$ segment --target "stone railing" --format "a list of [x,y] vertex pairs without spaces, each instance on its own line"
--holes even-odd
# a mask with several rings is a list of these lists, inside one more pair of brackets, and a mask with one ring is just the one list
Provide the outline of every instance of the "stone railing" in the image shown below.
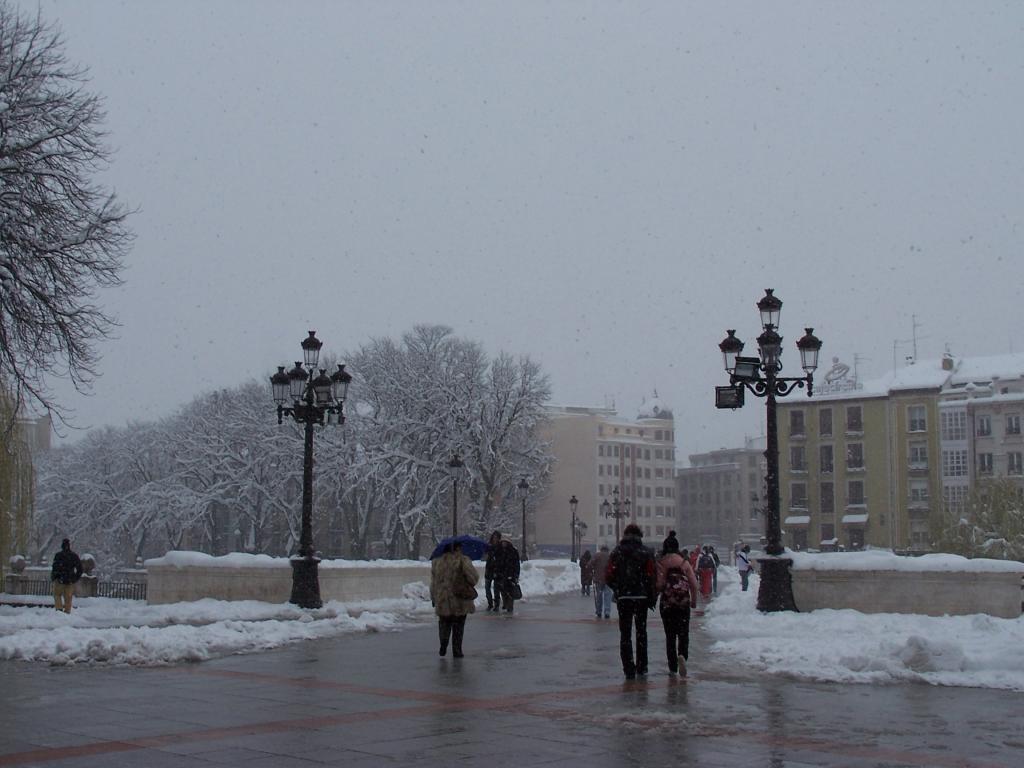
[[[794,555],[793,592],[796,605],[801,612],[822,609],[851,609],[867,613],[914,613],[934,616],[984,614],[1005,618],[1016,618],[1022,615],[1022,579],[1024,564],[1004,561],[968,560],[951,555],[930,555],[919,558],[903,558],[887,553],[834,553],[822,555]],[[873,555],[869,560],[854,560],[867,555]]]

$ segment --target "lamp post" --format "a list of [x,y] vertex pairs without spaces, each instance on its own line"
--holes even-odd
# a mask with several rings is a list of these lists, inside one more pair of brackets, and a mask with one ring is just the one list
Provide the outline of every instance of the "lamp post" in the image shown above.
[[527,516],[526,507],[530,486],[526,478],[522,477],[517,486],[522,505],[522,545],[520,557],[521,561],[528,561],[527,544]]
[[270,379],[277,410],[278,423],[282,425],[284,416],[289,416],[297,423],[304,425],[304,448],[301,529],[298,554],[290,557],[293,575],[290,602],[304,608],[320,608],[321,604],[318,576],[318,562],[312,540],[313,451],[314,425],[334,424],[341,426],[345,421],[343,406],[352,377],[342,364],[329,378],[323,369],[314,377],[322,342],[316,338],[314,331],[309,331],[308,337],[301,342],[304,360],[287,373],[282,365]]
[[569,504],[571,511],[571,521],[570,525],[571,535],[571,545],[570,556],[571,562],[576,563],[578,558],[577,543],[578,530],[576,512],[577,514],[578,500],[574,494],[569,500]]
[[631,508],[631,502],[628,498],[624,502],[620,502],[620,493],[617,485],[613,490],[613,500],[610,505],[606,498],[601,506],[602,512],[606,518],[612,516],[615,520],[615,540],[617,543],[620,539],[620,519],[629,516]]
[[588,528],[587,523],[580,519],[576,519],[576,523],[577,551],[579,554],[582,550],[582,541]]
[[744,344],[735,335],[735,330],[727,330],[727,336],[719,345],[730,380],[729,386],[716,387],[716,407],[734,409],[743,406],[745,389],[756,396],[766,398],[767,422],[765,523],[766,557],[758,560],[761,566],[761,583],[758,596],[757,609],[763,611],[796,610],[792,592],[791,559],[781,557],[784,553],[781,538],[778,432],[776,398],[785,396],[797,388],[806,388],[809,397],[813,392],[813,376],[822,342],[814,336],[812,328],[806,328],[804,335],[797,343],[805,376],[788,378],[779,375],[781,368],[782,338],[777,332],[782,303],[773,293],[773,289],[766,289],[766,295],[757,303],[763,331],[758,338],[759,357],[741,357]]
[[457,536],[458,504],[457,482],[458,478],[458,470],[465,466],[457,450],[453,454],[451,459],[448,463],[448,466],[451,470],[452,480],[452,537]]

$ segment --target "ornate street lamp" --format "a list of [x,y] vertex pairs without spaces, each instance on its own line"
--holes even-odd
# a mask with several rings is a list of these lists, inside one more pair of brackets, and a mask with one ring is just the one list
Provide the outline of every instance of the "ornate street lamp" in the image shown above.
[[570,525],[571,533],[571,541],[570,556],[571,562],[576,563],[578,555],[577,550],[577,540],[578,530],[576,513],[577,515],[578,500],[574,494],[569,501],[571,513],[571,521]]
[[523,476],[517,485],[518,492],[522,503],[522,546],[520,558],[522,562],[528,560],[527,545],[527,517],[526,506],[530,488],[527,478]]
[[351,378],[342,364],[330,378],[322,368],[314,378],[322,342],[316,338],[314,331],[309,331],[308,337],[301,342],[304,362],[296,362],[294,368],[287,372],[282,365],[270,379],[274,401],[277,405],[278,424],[282,424],[285,415],[304,426],[304,449],[301,528],[298,554],[290,558],[293,574],[290,602],[304,608],[318,608],[322,606],[318,577],[318,563],[312,539],[313,469],[313,442],[314,426],[329,423],[341,426],[345,420],[343,408]]
[[796,610],[792,592],[791,559],[783,557],[780,511],[779,458],[776,397],[786,396],[796,388],[806,388],[808,396],[813,395],[813,376],[822,342],[814,336],[812,328],[805,328],[805,334],[797,343],[805,376],[788,378],[777,375],[781,372],[782,338],[777,331],[783,302],[775,296],[772,289],[766,289],[765,296],[757,303],[763,331],[757,338],[759,357],[742,357],[743,342],[736,338],[734,330],[728,330],[726,338],[719,344],[726,372],[730,375],[730,386],[716,387],[716,407],[733,409],[744,406],[744,391],[766,398],[767,422],[767,445],[765,453],[767,463],[765,507],[765,557],[760,559],[761,579],[757,606],[760,611]]
[[452,509],[452,537],[456,536],[458,527],[458,496],[457,491],[458,473],[465,465],[457,450],[448,463],[452,477],[452,492],[453,496]]
[[613,490],[613,500],[610,505],[606,498],[601,507],[602,512],[606,518],[612,516],[615,520],[615,542],[620,541],[620,519],[630,516],[631,503],[628,498],[624,503],[620,502],[619,491],[618,485]]

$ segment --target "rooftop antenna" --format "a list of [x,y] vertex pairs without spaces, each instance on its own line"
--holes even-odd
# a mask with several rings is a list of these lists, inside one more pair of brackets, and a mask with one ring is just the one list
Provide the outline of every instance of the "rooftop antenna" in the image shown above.
[[869,361],[872,359],[855,352],[853,358],[853,376],[854,382],[859,381],[858,376],[858,367],[861,362]]

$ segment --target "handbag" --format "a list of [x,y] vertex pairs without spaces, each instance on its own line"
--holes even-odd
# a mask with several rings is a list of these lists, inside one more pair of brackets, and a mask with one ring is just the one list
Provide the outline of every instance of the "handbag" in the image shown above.
[[509,588],[509,592],[513,600],[517,600],[522,599],[523,595],[521,588],[518,581],[512,581]]
[[474,600],[478,597],[478,593],[475,587],[471,585],[464,579],[460,579],[453,587],[452,592],[457,599],[466,600]]

